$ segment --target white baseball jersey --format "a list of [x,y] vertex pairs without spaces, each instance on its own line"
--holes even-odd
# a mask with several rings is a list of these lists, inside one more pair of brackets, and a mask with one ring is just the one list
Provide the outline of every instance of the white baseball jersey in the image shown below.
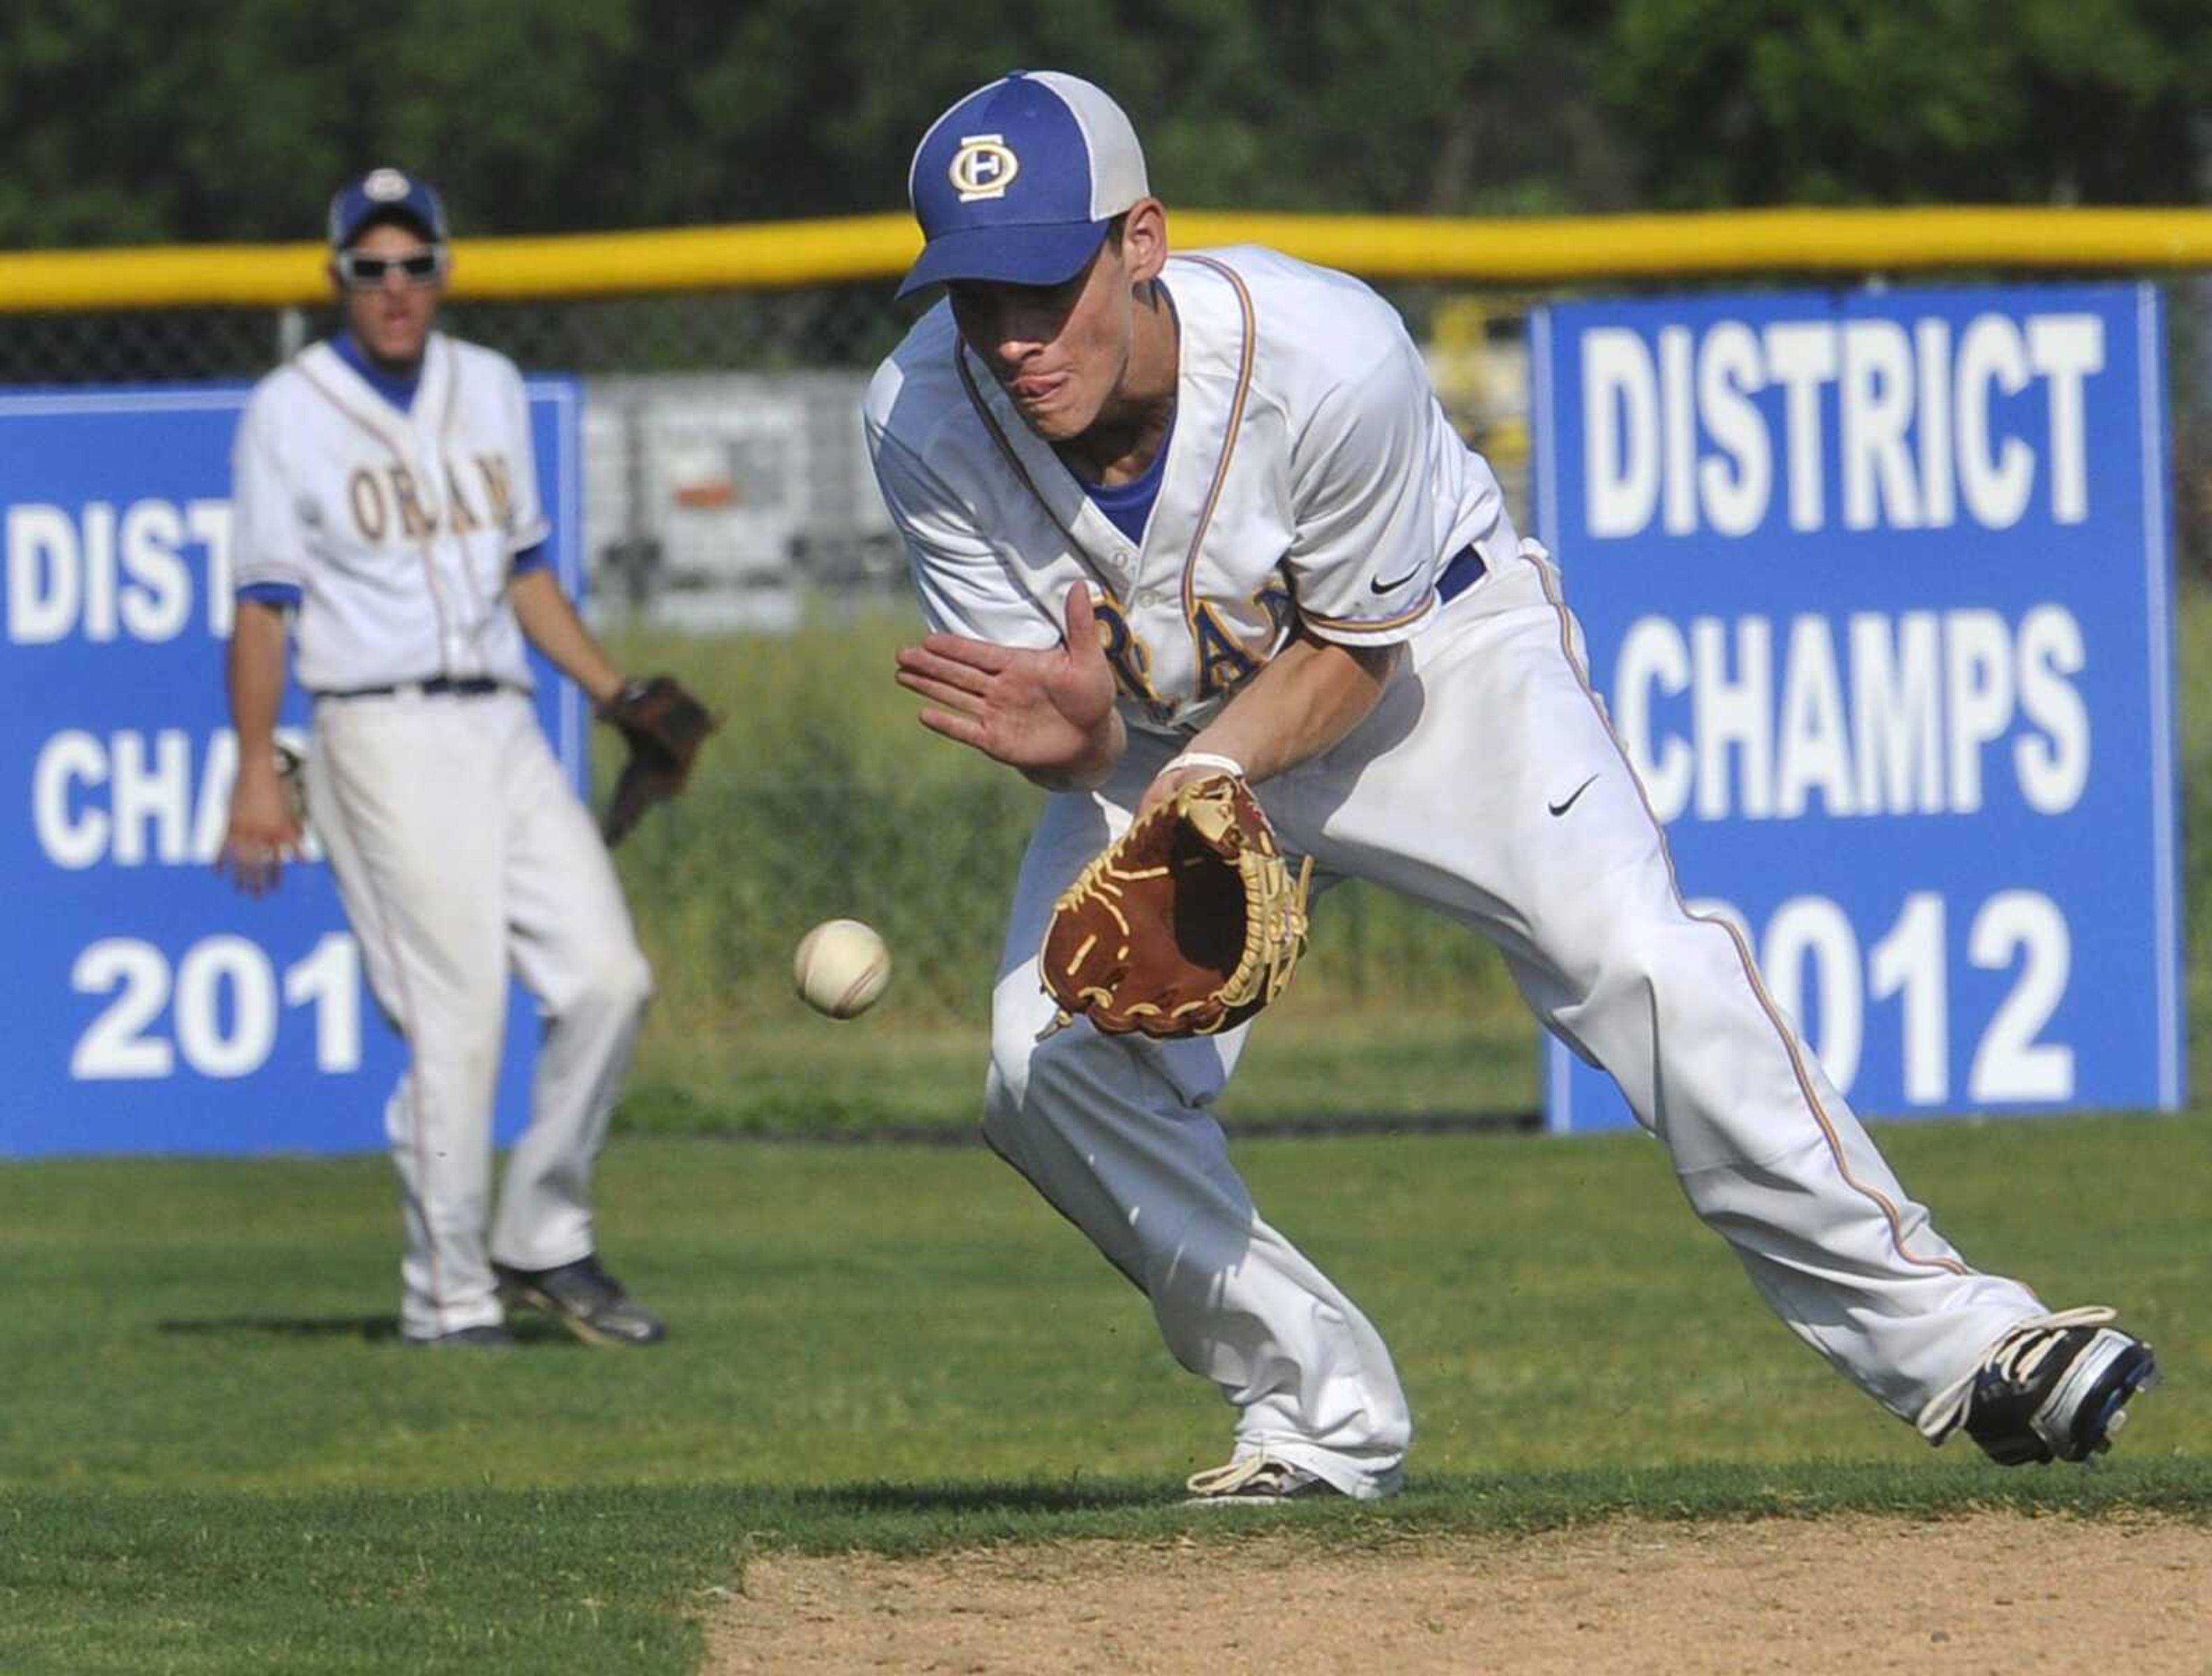
[[1446,561],[1472,543],[1492,567],[1514,553],[1518,542],[1489,466],[1462,444],[1432,393],[1421,358],[1393,308],[1358,280],[1254,247],[1171,258],[1164,278],[1181,329],[1177,408],[1158,497],[1139,548],[1103,513],[974,355],[961,346],[946,303],[926,314],[876,375],[866,399],[866,429],[886,503],[908,547],[925,614],[937,629],[997,643],[1041,648],[1057,643],[1066,590],[1085,576],[1105,595],[1107,632],[1128,722],[1158,731],[1194,731],[1277,648],[1293,618],[1321,638],[1373,646],[1412,637],[1435,615],[1437,582]]
[[240,426],[234,453],[234,576],[239,587],[276,582],[303,590],[295,632],[299,680],[312,692],[343,691],[439,677],[493,679],[523,688],[531,685],[524,641],[504,594],[514,555],[546,539],[522,381],[512,363],[495,351],[434,333],[428,339],[412,409],[404,413],[380,396],[327,343],[311,346],[258,383]]
[[1358,283],[1264,252],[1241,249],[1171,261],[1166,277],[1181,325],[1180,381],[1169,459],[1140,550],[1126,540],[964,349],[943,308],[921,321],[872,383],[866,417],[885,497],[907,541],[926,614],[941,629],[1016,647],[1054,644],[1066,590],[1085,576],[1112,600],[1107,631],[1134,734],[1103,785],[1052,795],[1023,862],[994,998],[983,1128],[994,1145],[1147,1295],[1168,1345],[1183,1366],[1213,1380],[1237,1411],[1236,1457],[1273,1456],[1358,1497],[1394,1490],[1413,1435],[1410,1411],[1383,1339],[1349,1297],[1256,1211],[1211,1113],[1250,1027],[1172,1043],[1051,1026],[1057,1007],[1039,983],[1039,952],[1054,903],[1085,865],[1122,831],[1162,764],[1275,649],[1291,621],[1342,644],[1409,643],[1374,709],[1339,742],[1256,788],[1287,850],[1312,858],[1319,881],[1364,878],[1491,937],[1546,1027],[1615,1076],[1641,1121],[1666,1143],[1689,1204],[1729,1243],[1780,1318],[1893,1413],[1924,1422],[1987,1349],[2042,1305],[2018,1283],[1972,1271],[1909,1198],[1759,978],[1747,946],[1729,927],[1686,911],[1658,826],[1596,698],[1549,557],[1516,540],[1492,473],[1450,431],[1395,315]]

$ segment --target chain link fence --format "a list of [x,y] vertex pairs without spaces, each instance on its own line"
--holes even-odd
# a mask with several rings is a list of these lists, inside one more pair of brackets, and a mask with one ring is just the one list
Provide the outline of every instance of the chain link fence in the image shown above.
[[[659,587],[681,588],[683,576],[635,578],[636,552],[605,552],[608,543],[662,539],[653,522],[708,510],[737,514],[776,497],[802,509],[778,562],[803,582],[835,588],[852,582],[850,543],[884,535],[868,487],[829,430],[846,419],[871,369],[893,347],[918,309],[890,302],[887,283],[780,290],[720,290],[601,299],[460,303],[447,308],[447,329],[503,350],[527,370],[581,375],[598,424],[585,442],[598,532],[591,563],[611,569],[623,594],[602,604],[635,607]],[[204,308],[0,316],[0,386],[251,380],[332,326],[325,310]],[[1543,294],[1410,283],[1384,288],[1425,349],[1446,409],[1498,470],[1517,512],[1527,516],[1528,394],[1522,324]],[[2191,276],[2166,283],[2180,556],[2191,576],[2212,573],[2212,277]],[[654,420],[656,406],[690,414],[662,423],[663,432],[690,430],[701,453],[715,423],[738,437],[805,430],[813,446],[770,457],[744,483],[694,485],[664,509],[607,503],[639,481],[640,425]],[[897,569],[878,559],[868,569],[878,583]],[[738,569],[755,555],[738,539]]]
[[[890,651],[914,627],[902,564],[866,472],[857,405],[868,374],[913,318],[880,283],[579,301],[454,303],[447,329],[504,350],[526,369],[584,380],[585,539],[595,619],[627,664],[678,670],[730,718],[690,797],[620,854],[661,996],[641,1051],[642,1106],[661,1122],[717,1122],[732,1102],[771,1125],[966,1117],[973,1112],[1000,925],[1036,795],[1014,778],[921,734],[890,675]],[[1290,1001],[1257,1042],[1229,1111],[1519,1108],[1534,1102],[1534,1039],[1499,961],[1474,938],[1361,886],[1335,892],[1318,912],[1315,953]],[[250,380],[331,326],[322,310],[204,309],[0,316],[0,383],[15,387]],[[1539,296],[1424,283],[1388,288],[1425,351],[1447,411],[1498,468],[1516,516],[1531,527],[1526,314]],[[2168,282],[2178,531],[2184,572],[2202,577],[2212,557],[2212,281]],[[789,953],[808,925],[836,914],[864,917],[883,928],[896,954],[898,980],[867,1028],[829,1026],[800,1010],[788,991]],[[1363,1044],[1331,1057],[1321,1042]]]

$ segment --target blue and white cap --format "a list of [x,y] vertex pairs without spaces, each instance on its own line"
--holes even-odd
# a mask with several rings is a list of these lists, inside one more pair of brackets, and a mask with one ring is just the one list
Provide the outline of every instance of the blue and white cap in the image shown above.
[[446,213],[439,196],[428,184],[395,168],[380,167],[347,184],[332,198],[328,216],[328,238],[331,249],[343,251],[350,246],[370,221],[381,215],[403,215],[416,223],[432,243],[447,242]]
[[1078,273],[1098,247],[1109,221],[1150,194],[1144,157],[1133,129],[1120,106],[1096,85],[1065,73],[1016,71],[967,95],[933,124],[916,149],[908,176],[911,204],[927,243],[896,293],[901,297],[929,283],[972,278],[1040,285],[1056,285]]

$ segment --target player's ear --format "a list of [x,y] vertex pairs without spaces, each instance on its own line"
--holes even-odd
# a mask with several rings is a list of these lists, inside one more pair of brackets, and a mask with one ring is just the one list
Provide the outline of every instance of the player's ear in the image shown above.
[[1168,249],[1164,207],[1158,198],[1142,198],[1126,212],[1122,236],[1121,258],[1131,281],[1140,284],[1157,277],[1164,267]]

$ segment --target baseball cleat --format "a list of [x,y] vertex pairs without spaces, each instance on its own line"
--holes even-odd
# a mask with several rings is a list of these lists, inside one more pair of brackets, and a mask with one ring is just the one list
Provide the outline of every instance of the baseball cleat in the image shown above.
[[2030,1319],[2015,1326],[1989,1352],[1975,1372],[1939,1399],[1938,1407],[1949,1406],[1940,1436],[1960,1423],[1991,1459],[2003,1465],[2084,1461],[2110,1447],[2111,1436],[2124,1424],[2126,1403],[2157,1381],[2156,1361],[2151,1347],[2108,1324],[2116,1318],[2112,1309],[2091,1307]]
[[601,1265],[595,1253],[576,1261],[544,1271],[525,1271],[494,1263],[502,1299],[509,1307],[530,1307],[551,1317],[573,1335],[586,1344],[605,1347],[633,1347],[657,1344],[667,1337],[665,1323],[638,1302]]
[[1315,1474],[1276,1458],[1261,1454],[1237,1458],[1225,1466],[1197,1473],[1187,1480],[1185,1506],[1266,1505],[1297,1500],[1340,1496],[1343,1493]]
[[404,1342],[411,1349],[455,1349],[506,1350],[514,1348],[517,1342],[506,1326],[495,1323],[463,1327],[440,1334],[427,1336],[407,1336]]

